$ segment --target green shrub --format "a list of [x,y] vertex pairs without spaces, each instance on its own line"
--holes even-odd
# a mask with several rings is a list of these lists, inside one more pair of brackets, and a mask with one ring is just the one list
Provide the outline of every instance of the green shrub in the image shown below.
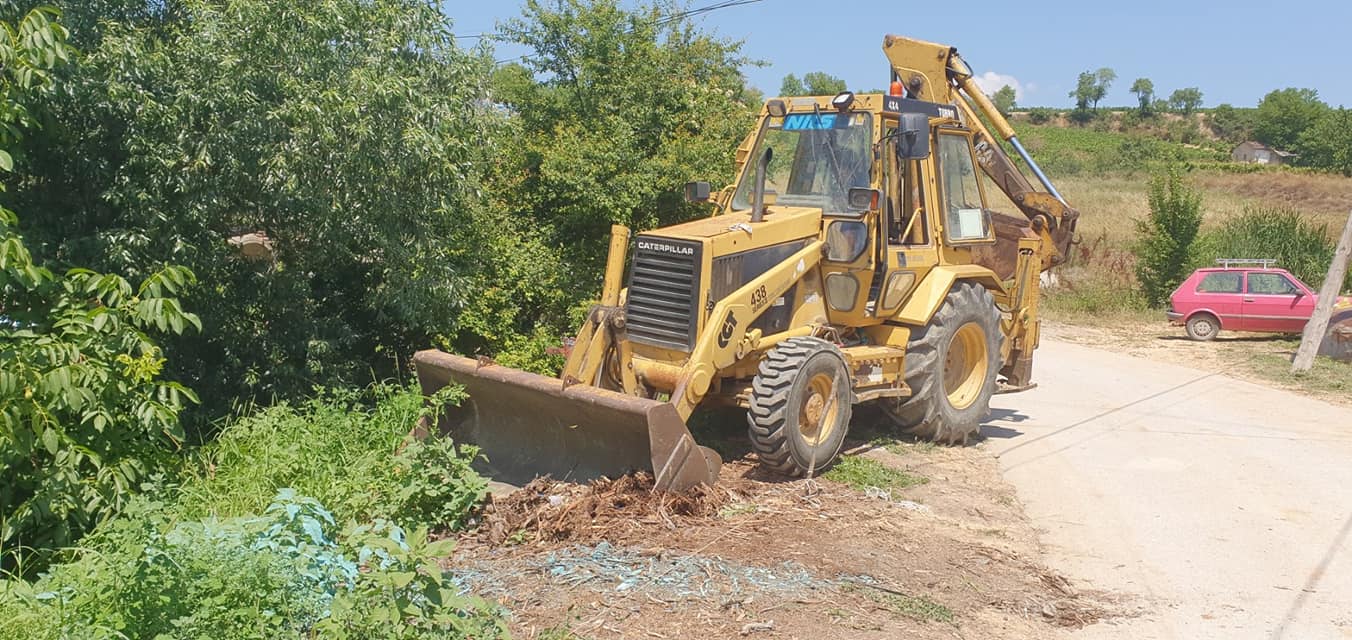
[[1291,272],[1309,285],[1317,289],[1325,277],[1335,248],[1327,225],[1318,223],[1294,209],[1257,206],[1249,206],[1239,215],[1228,219],[1218,228],[1205,234],[1199,244],[1199,253],[1207,264],[1218,258],[1275,259],[1280,266]]
[[[435,528],[456,529],[466,525],[469,512],[486,495],[487,481],[468,467],[478,451],[469,446],[458,452],[448,439],[436,438],[420,444],[406,437],[424,414],[424,399],[415,387],[376,386],[366,391],[320,391],[314,399],[299,405],[281,404],[239,419],[222,430],[217,441],[206,447],[187,471],[182,490],[184,514],[189,517],[231,517],[260,511],[278,490],[289,487],[331,506],[342,518],[352,521],[387,520],[422,523]],[[439,396],[438,401],[456,403],[465,396],[453,386]]]
[[161,376],[165,361],[152,334],[181,333],[190,327],[201,329],[200,319],[182,309],[176,295],[194,282],[193,273],[180,267],[165,267],[135,287],[124,278],[77,269],[60,276],[34,263],[22,239],[13,231],[18,218],[0,207],[0,360],[5,364],[0,373],[0,562],[5,570],[39,570],[52,550],[72,544],[86,531],[118,510],[146,476],[176,463],[171,453],[182,439],[178,413],[197,398],[190,390]]
[[1147,304],[1156,308],[1164,305],[1173,291],[1185,279],[1193,265],[1193,245],[1199,231],[1201,220],[1201,194],[1186,183],[1180,173],[1171,169],[1167,174],[1154,176],[1151,181],[1149,195],[1150,214],[1147,219],[1136,221],[1141,238],[1134,248],[1137,257],[1136,274]]
[[1056,117],[1057,112],[1052,109],[1044,107],[1036,107],[1028,110],[1028,119],[1030,123],[1037,125],[1046,124]]
[[1095,130],[1087,127],[1065,127],[1022,125],[1017,128],[1025,143],[1044,170],[1053,175],[1071,175],[1081,173],[1131,172],[1152,170],[1172,163],[1186,162],[1193,166],[1203,163],[1219,163],[1228,159],[1228,154],[1211,149],[1189,147],[1169,142],[1138,132],[1127,133]]
[[340,534],[334,518],[319,502],[284,489],[260,515],[218,520],[175,522],[176,508],[171,504],[141,499],[121,518],[91,537],[87,548],[71,563],[58,566],[33,584],[13,580],[0,585],[0,636],[17,640],[77,637],[101,637],[258,639],[328,637],[370,638],[499,637],[504,633],[500,617],[483,602],[458,595],[437,562],[450,553],[452,541],[429,542],[425,527],[408,535],[399,527],[384,523],[349,529]]

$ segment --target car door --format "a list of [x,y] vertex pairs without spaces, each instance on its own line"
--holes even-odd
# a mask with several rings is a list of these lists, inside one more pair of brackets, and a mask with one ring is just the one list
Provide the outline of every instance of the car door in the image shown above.
[[1242,322],[1245,331],[1298,332],[1302,330],[1309,317],[1310,296],[1283,273],[1272,271],[1250,271],[1247,276],[1242,308]]

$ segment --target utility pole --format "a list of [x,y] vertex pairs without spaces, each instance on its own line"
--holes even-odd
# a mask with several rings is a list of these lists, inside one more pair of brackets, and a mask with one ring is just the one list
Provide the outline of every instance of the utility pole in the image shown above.
[[1341,290],[1348,269],[1349,257],[1352,252],[1352,212],[1350,212],[1348,220],[1341,236],[1326,278],[1320,290],[1318,302],[1311,318],[1305,327],[1301,343],[1291,368],[1293,373],[1308,372],[1312,367],[1320,344],[1327,329],[1333,306]]

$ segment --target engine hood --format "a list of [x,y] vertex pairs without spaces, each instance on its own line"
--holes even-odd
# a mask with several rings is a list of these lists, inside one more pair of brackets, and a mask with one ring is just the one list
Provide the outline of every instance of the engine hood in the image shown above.
[[667,238],[702,243],[716,256],[812,237],[820,237],[823,211],[819,208],[770,206],[760,222],[751,222],[749,213],[732,213],[699,219],[638,234],[639,242],[645,237]]

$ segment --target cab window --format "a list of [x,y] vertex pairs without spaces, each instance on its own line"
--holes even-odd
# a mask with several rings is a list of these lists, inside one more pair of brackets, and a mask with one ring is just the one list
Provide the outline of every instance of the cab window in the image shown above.
[[1301,292],[1285,275],[1274,273],[1249,273],[1248,278],[1248,287],[1247,292],[1251,294],[1280,295],[1291,295]]
[[1206,275],[1196,288],[1196,293],[1241,293],[1241,274],[1237,272],[1213,272]]
[[969,143],[965,136],[948,134],[939,136],[939,157],[945,209],[945,232],[949,239],[955,241],[985,239],[988,235],[982,197]]
[[[774,152],[767,170],[766,191],[775,193],[778,205],[822,208],[826,214],[858,217],[860,212],[851,210],[848,204],[848,189],[870,186],[872,166],[872,116],[867,113],[791,113],[782,118],[768,118],[751,158],[759,159],[767,147]],[[749,160],[732,202],[732,210],[750,210],[757,162]]]

